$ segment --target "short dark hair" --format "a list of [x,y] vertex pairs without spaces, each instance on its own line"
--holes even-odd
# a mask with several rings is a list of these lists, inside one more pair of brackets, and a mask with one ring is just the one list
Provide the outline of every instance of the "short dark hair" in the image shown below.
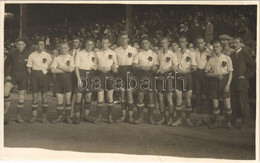
[[169,43],[169,39],[167,37],[163,37],[160,39],[160,43],[162,40],[167,40]]
[[233,40],[236,39],[237,39],[241,42],[239,43],[244,43],[244,40],[240,37],[234,37]]
[[185,39],[187,42],[187,37],[183,35],[184,36],[180,36],[179,39],[180,40],[181,39]]
[[79,40],[81,43],[81,41],[80,37],[76,37],[72,39],[72,41],[75,40]]
[[124,36],[122,35],[127,35],[128,37],[128,33],[125,31],[121,31],[119,35],[119,37]]
[[214,40],[212,44],[216,44],[217,43],[221,44],[221,41],[219,40]]
[[102,36],[104,37],[101,37],[101,41],[104,40],[108,40],[110,44],[110,38],[106,36]]
[[69,48],[69,42],[67,41],[62,41],[61,43],[60,41],[60,46],[65,44],[68,45]]
[[26,45],[26,42],[24,38],[19,38],[15,40],[15,42],[19,42],[20,41],[25,43]]
[[141,42],[143,42],[144,40],[148,40],[146,41],[151,42],[148,36],[144,36],[141,38]]
[[88,41],[92,41],[94,44],[95,40],[92,38],[87,38],[85,41],[85,45]]
[[205,43],[205,41],[204,37],[200,36],[198,36],[197,38],[196,36],[196,41],[200,39],[202,39]]
[[45,42],[43,38],[38,38],[40,39],[37,39],[35,43],[37,44],[41,41],[44,42],[45,45]]

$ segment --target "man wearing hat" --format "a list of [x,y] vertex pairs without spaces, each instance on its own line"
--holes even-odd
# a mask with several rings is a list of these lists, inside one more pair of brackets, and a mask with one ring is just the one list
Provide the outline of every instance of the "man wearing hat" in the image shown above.
[[230,46],[230,42],[232,39],[232,37],[228,35],[224,34],[225,35],[220,35],[219,38],[220,41],[221,39],[221,44],[223,48],[223,54],[227,55],[228,56],[229,56],[235,52],[234,49],[233,50]]
[[45,45],[45,44],[44,40],[38,40],[37,43],[37,50],[31,54],[29,56],[28,61],[26,66],[27,70],[31,77],[31,86],[33,97],[32,108],[32,112],[33,116],[30,122],[33,123],[35,122],[37,117],[38,103],[38,98],[39,92],[41,92],[42,102],[42,123],[46,123],[47,121],[47,109],[48,111],[47,93],[49,84],[48,81],[48,71],[52,62],[52,58],[51,55],[44,51]]
[[[253,76],[255,74],[256,68],[256,64],[248,50],[244,48],[242,48],[243,42],[242,38],[236,37],[238,38],[234,38],[234,43],[235,53],[232,54],[231,57],[233,64],[234,68],[233,75],[233,79],[231,84],[232,106],[233,107],[232,120],[233,125],[236,126],[237,118],[238,117],[240,112],[241,112],[242,119],[243,125],[247,125],[250,120],[250,111],[248,94],[249,82],[249,78]],[[238,126],[241,127],[243,126]]]
[[[136,49],[127,44],[129,40],[128,35],[126,32],[122,32],[119,37],[121,46],[115,50],[117,57],[119,67],[118,70],[118,75],[123,79],[124,87],[121,92],[121,101],[122,117],[115,122],[121,122],[126,120],[127,119],[129,123],[133,123],[134,122],[133,115],[133,111],[134,105],[133,96],[131,88],[128,88],[127,83],[127,72],[129,75],[132,74],[132,65],[133,59],[137,53]],[[128,118],[127,116],[128,113]]]
[[[150,42],[148,37],[144,36],[141,40],[141,44],[142,50],[139,52],[137,54],[134,58],[133,62],[133,66],[136,70],[135,75],[139,76],[138,77],[139,83],[141,83],[139,89],[138,87],[137,104],[138,118],[134,123],[138,124],[142,123],[143,119],[144,107],[144,92],[148,91],[148,97],[147,101],[148,103],[149,123],[151,124],[155,124],[155,122],[153,119],[154,104],[153,99],[154,101],[153,88],[153,78],[155,73],[158,69],[159,64],[158,57],[150,48]],[[144,84],[142,88],[142,82],[145,82],[146,86],[145,87]]]
[[22,110],[24,106],[24,96],[26,88],[27,83],[28,75],[26,71],[26,65],[29,54],[29,52],[25,50],[26,44],[24,40],[23,39],[19,39],[17,40],[16,41],[16,49],[10,52],[7,57],[5,61],[5,65],[4,70],[5,74],[4,93],[4,124],[6,124],[9,122],[9,118],[7,115],[7,113],[10,107],[10,92],[12,88],[16,85],[18,85],[18,90],[19,90],[18,94],[17,111],[17,115],[16,120],[19,124],[20,123],[24,122],[21,116]]

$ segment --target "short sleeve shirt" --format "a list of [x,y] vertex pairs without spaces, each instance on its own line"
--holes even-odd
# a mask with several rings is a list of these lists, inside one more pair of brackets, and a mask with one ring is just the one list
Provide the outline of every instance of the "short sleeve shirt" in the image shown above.
[[188,72],[192,71],[191,70],[190,67],[191,69],[191,65],[196,66],[197,66],[197,63],[195,58],[195,54],[189,50],[188,49],[182,54],[180,51],[180,50],[175,53],[177,57],[178,63],[178,68],[183,71]]
[[205,69],[206,67],[206,65],[210,58],[213,57],[213,53],[212,50],[210,50],[206,48],[203,52],[201,52],[198,50],[195,51],[195,58],[197,63],[197,67],[200,69]]
[[118,66],[116,54],[115,52],[109,49],[104,51],[101,50],[96,53],[97,63],[99,68],[103,68],[110,69],[111,71],[111,67],[114,63],[117,68]]
[[142,50],[143,51],[138,52],[136,56],[134,58],[133,63],[135,63],[141,66],[146,66],[150,67],[155,65],[159,65],[159,63],[158,56],[151,50],[146,51]]
[[40,70],[45,74],[47,73],[50,66],[52,62],[52,58],[51,55],[44,51],[40,53],[39,54],[36,50],[35,52],[29,55],[26,67],[29,67],[33,69],[31,70]]
[[51,68],[57,68],[59,66],[68,66],[72,68],[74,68],[74,61],[73,56],[69,55],[71,54],[67,54],[65,55],[60,55],[54,58],[53,62],[51,66]]
[[233,67],[231,58],[230,57],[223,54],[219,55],[221,56],[213,55],[215,56],[211,58],[208,63],[207,63],[205,72],[212,72],[216,74],[227,74],[231,71],[233,71]]
[[89,52],[85,50],[81,50],[83,51],[78,52],[76,56],[75,57],[75,67],[76,67],[80,69],[87,70],[91,70],[91,69],[95,64],[96,66],[97,60],[94,53],[92,52],[93,51]]
[[129,46],[125,49],[124,49],[121,47],[120,47],[115,50],[117,57],[119,67],[120,66],[131,66],[134,58],[135,57],[137,53],[136,49],[128,45]]
[[178,64],[177,57],[175,53],[174,53],[170,50],[169,50],[165,53],[162,52],[162,51],[158,54],[158,58],[160,65],[159,70],[167,69],[173,66],[177,66]]

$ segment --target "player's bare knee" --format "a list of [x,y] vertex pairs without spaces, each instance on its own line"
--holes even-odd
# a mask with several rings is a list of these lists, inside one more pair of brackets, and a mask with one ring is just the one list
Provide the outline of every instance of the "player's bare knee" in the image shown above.
[[231,108],[231,105],[230,98],[226,98],[225,100],[224,98],[224,107],[227,108]]
[[104,93],[105,92],[102,91],[98,92],[97,99],[98,103],[100,103],[104,102]]
[[10,92],[13,87],[13,85],[11,83],[7,82],[6,84],[5,82],[4,89],[4,96],[9,96],[10,94]]
[[92,93],[87,93],[85,97],[85,101],[87,102],[91,102]]

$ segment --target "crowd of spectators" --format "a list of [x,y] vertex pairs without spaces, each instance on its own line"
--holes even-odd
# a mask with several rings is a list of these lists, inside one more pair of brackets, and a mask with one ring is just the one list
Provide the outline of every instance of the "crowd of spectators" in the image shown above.
[[[200,36],[204,37],[209,47],[214,39],[218,38],[219,35],[226,34],[232,37],[237,36],[241,37],[245,42],[247,44],[254,45],[256,38],[256,13],[252,10],[240,8],[232,8],[232,6],[226,6],[226,8],[219,8],[212,6],[202,8],[195,6],[181,7],[175,6],[166,8],[164,7],[155,6],[145,10],[133,10],[132,30],[132,34],[130,35],[131,43],[139,43],[140,38],[144,35],[148,35],[152,39],[152,44],[155,49],[159,47],[159,41],[161,37],[168,37],[172,42],[176,42],[178,37],[182,35],[185,35],[190,43],[190,48],[193,48],[194,39]],[[54,25],[49,25],[31,28],[27,32],[27,48],[33,51],[35,49],[34,40],[43,37],[46,42],[46,50],[52,53],[53,49],[58,49],[58,43],[61,41],[72,41],[72,38],[79,37],[83,42],[85,38],[91,37],[96,40],[95,48],[100,48],[100,39],[103,35],[107,35],[110,39],[112,44],[111,48],[113,49],[117,47],[119,43],[117,38],[120,31],[125,30],[126,24],[126,20],[124,16],[120,19],[114,19],[110,21],[106,20],[107,21],[98,20],[94,21],[92,20],[73,23],[66,21],[62,24],[53,26]],[[13,48],[14,44],[14,40],[10,39],[11,37],[5,35],[5,54],[7,55],[9,50]]]

